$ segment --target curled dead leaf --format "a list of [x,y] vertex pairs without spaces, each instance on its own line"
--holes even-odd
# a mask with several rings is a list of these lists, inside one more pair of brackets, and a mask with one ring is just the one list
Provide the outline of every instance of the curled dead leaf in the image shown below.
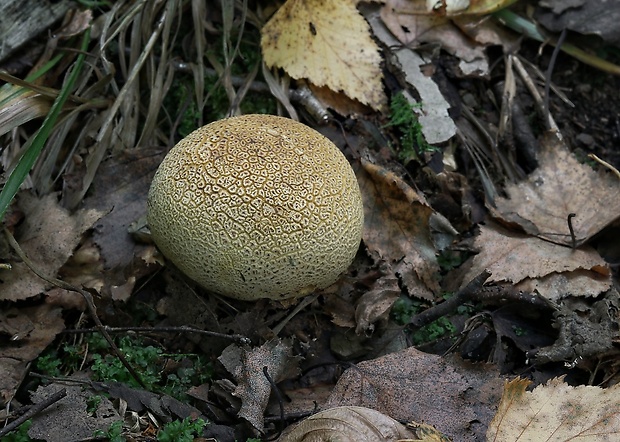
[[440,269],[437,260],[435,247],[432,240],[429,221],[434,212],[422,195],[393,173],[362,158],[362,169],[356,172],[363,196],[365,222],[363,239],[372,257],[386,262],[400,279],[411,295],[432,301],[440,289],[437,278]]
[[343,406],[329,409],[313,415],[300,422],[293,430],[282,437],[278,442],[318,442],[322,441],[357,442],[390,442],[405,439],[416,440],[414,434],[408,430],[405,426],[388,416],[369,408],[354,406]]

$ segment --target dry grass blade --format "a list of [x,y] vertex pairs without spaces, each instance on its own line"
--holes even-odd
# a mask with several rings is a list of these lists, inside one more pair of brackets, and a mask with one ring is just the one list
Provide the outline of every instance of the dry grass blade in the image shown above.
[[85,52],[90,36],[90,29],[86,31],[82,40],[82,53],[78,56],[74,66],[58,96],[56,98],[41,127],[29,141],[16,167],[12,171],[10,176],[0,193],[0,220],[3,218],[9,206],[11,201],[26,178],[29,172],[39,156],[61,112],[66,101],[76,82],[78,76],[81,71],[85,57]]
[[[205,67],[203,61],[203,56],[206,46],[206,39],[204,33],[198,30],[205,28],[206,16],[206,2],[199,0],[192,0],[192,18],[195,31],[194,34],[194,43],[196,47],[196,61],[193,65],[194,90],[196,99],[197,107],[201,115],[206,103],[204,91],[205,89],[204,79],[205,75]],[[202,126],[202,118],[201,116],[197,125]]]
[[150,81],[149,88],[151,92],[146,118],[143,130],[137,145],[142,145],[144,141],[154,132],[161,107],[165,96],[170,86],[174,72],[172,64],[169,59],[172,48],[174,44],[174,38],[171,38],[171,31],[173,23],[177,18],[173,11],[179,7],[179,0],[169,0],[156,27],[161,33],[161,52],[159,55],[159,61],[155,72],[150,75]]
[[[65,206],[69,208],[75,208],[82,200],[93,180],[97,170],[103,159],[108,152],[117,153],[127,148],[131,148],[135,146],[137,122],[139,107],[139,85],[140,75],[152,56],[153,49],[158,41],[167,18],[171,11],[170,6],[177,2],[173,0],[167,3],[166,7],[159,17],[155,29],[149,33],[149,37],[139,56],[131,66],[124,84],[109,109],[97,116],[93,121],[92,127],[97,133],[93,148],[86,160],[86,173],[82,180],[82,186],[66,193],[63,197]],[[139,13],[141,8],[145,8],[145,3],[141,2],[129,9],[115,22],[110,16],[106,23],[110,26],[103,30],[100,42],[102,48],[109,47],[112,38],[116,36],[120,38],[124,35],[124,30],[120,27],[133,27],[133,32],[142,28],[144,15],[156,16],[159,4],[151,3],[147,4],[151,9]],[[116,70],[109,62],[105,52],[101,50],[100,60],[106,60],[107,69],[112,73]],[[132,51],[136,40],[139,44],[141,39],[132,39]],[[121,12],[114,8],[109,14]]]
[[31,90],[27,90],[15,85],[5,84],[0,90],[0,136],[29,121],[43,117],[48,113],[51,107],[50,100]]

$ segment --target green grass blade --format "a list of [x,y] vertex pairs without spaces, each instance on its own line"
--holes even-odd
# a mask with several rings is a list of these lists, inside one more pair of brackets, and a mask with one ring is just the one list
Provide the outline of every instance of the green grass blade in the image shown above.
[[77,58],[74,66],[67,80],[53,104],[41,127],[34,136],[31,143],[27,148],[9,177],[5,185],[0,192],[0,221],[2,221],[7,210],[12,200],[31,169],[43,148],[75,83],[81,71],[83,65],[88,44],[90,37],[90,27],[84,34],[81,47],[81,51]]

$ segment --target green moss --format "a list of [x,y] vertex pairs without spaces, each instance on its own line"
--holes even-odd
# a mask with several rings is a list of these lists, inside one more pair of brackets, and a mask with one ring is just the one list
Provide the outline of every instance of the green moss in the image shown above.
[[393,96],[390,105],[390,112],[389,116],[390,122],[384,127],[394,127],[400,135],[400,143],[398,151],[399,157],[405,164],[412,160],[419,160],[422,153],[437,151],[435,147],[427,143],[422,132],[422,126],[414,109],[422,107],[422,104],[412,105],[403,94],[404,93],[400,92]]
[[202,419],[191,420],[190,418],[186,418],[181,421],[174,421],[167,424],[157,433],[157,440],[161,442],[190,442],[194,441],[194,435],[200,436],[202,429],[208,424]]

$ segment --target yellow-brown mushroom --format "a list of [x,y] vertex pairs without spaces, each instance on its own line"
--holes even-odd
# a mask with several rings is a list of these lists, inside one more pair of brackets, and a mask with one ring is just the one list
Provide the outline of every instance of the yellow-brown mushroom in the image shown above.
[[267,115],[246,115],[217,121],[198,129],[179,142],[167,155],[156,173],[149,192],[147,217],[154,241],[163,254],[185,274],[208,290],[229,297],[245,300],[264,298],[281,299],[303,296],[332,284],[351,263],[359,246],[363,224],[363,210],[360,190],[352,168],[340,150],[328,139],[309,127],[290,119]]

